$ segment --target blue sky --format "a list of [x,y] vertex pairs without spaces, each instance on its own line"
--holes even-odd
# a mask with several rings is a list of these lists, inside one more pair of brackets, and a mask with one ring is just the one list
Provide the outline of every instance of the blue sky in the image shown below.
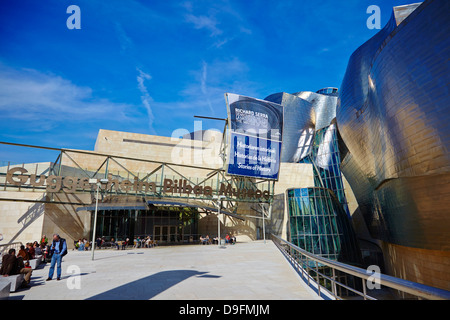
[[[262,99],[275,92],[316,91],[323,87],[340,85],[351,53],[379,30],[366,28],[367,6],[378,5],[381,10],[381,27],[390,19],[393,6],[416,2],[387,0],[305,1],[220,0],[210,1],[128,1],[0,0],[0,110],[1,114],[0,141],[68,148],[93,150],[98,129],[106,129],[169,136],[178,128],[194,131],[194,115],[226,118],[225,92],[231,92]],[[0,161],[37,161],[50,160],[45,153],[36,152],[29,156],[0,145]],[[65,12],[72,3],[81,9],[81,29],[69,30],[65,24],[70,15]],[[202,129],[223,129],[223,122],[203,121]]]

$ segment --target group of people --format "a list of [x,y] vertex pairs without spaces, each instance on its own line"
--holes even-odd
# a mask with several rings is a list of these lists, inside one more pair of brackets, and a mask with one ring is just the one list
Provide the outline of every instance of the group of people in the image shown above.
[[81,239],[80,239],[76,242],[75,243],[75,249],[79,251],[83,251],[91,249],[90,248],[90,242],[85,238]]
[[[108,242],[104,237],[100,238],[101,237],[97,238],[95,243],[97,248],[106,247],[116,247],[118,251],[119,249],[125,250],[128,246],[132,246],[134,248],[150,248],[156,246],[157,242],[153,240],[150,236],[143,237],[135,237],[131,242],[130,238],[126,238],[126,240],[121,240],[117,241],[112,237]],[[85,248],[82,250],[86,250],[91,247],[89,247],[89,242],[83,240],[79,240],[79,248]]]
[[13,275],[24,274],[24,281],[22,285],[24,287],[30,286],[29,285],[32,273],[32,269],[30,266],[28,261],[24,261],[23,255],[27,255],[26,251],[23,245],[16,256],[16,249],[13,248],[9,249],[8,254],[3,255],[2,260],[2,265],[0,269],[0,273],[3,277],[7,277]]
[[225,242],[228,244],[235,244],[236,242],[236,237],[233,235],[231,235],[227,234],[225,238]]
[[[202,245],[209,244],[218,244],[218,237],[216,237],[212,239],[208,236],[210,235],[206,235],[206,237],[200,236],[200,244],[204,244]],[[235,244],[236,242],[236,237],[233,235],[227,234],[225,237],[225,243],[228,244]]]
[[45,261],[51,260],[51,264],[48,276],[47,281],[52,280],[56,265],[57,273],[57,280],[61,280],[61,269],[62,257],[67,254],[67,246],[66,241],[57,234],[55,234],[51,245],[48,245],[48,240],[45,234],[42,238],[40,244],[36,241],[33,243],[27,243],[26,247],[22,244],[18,253],[16,255],[16,249],[12,248],[8,250],[8,253],[2,256],[2,264],[0,270],[1,276],[6,277],[19,274],[24,274],[24,281],[22,285],[26,287],[29,286],[32,273],[32,269],[29,263],[29,260],[34,259],[39,256],[42,256]]
[[44,243],[40,244],[36,241],[33,243],[26,243],[26,246],[22,245],[21,244],[20,249],[18,253],[23,259],[25,261],[36,258],[36,256],[43,256],[46,251],[46,247]]
[[156,241],[152,240],[150,236],[146,236],[148,237],[135,237],[133,241],[133,247],[136,248],[150,248],[156,245]]

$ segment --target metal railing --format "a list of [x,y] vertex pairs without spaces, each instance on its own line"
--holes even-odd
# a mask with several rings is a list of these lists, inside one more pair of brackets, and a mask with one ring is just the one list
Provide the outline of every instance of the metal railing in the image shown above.
[[[328,259],[312,254],[289,242],[277,236],[272,234],[272,240],[281,251],[287,256],[294,267],[296,267],[301,274],[306,276],[309,286],[311,281],[314,281],[317,286],[317,292],[320,297],[322,289],[336,299],[343,300],[338,293],[339,289],[347,290],[357,295],[361,296],[366,300],[378,300],[368,294],[367,284],[374,279],[373,273],[361,268]],[[376,280],[380,286],[383,286],[420,298],[432,300],[450,300],[450,291],[432,287],[383,274],[376,274]],[[341,282],[342,275],[350,276],[354,279],[361,281],[359,286],[355,280],[353,284],[363,289],[362,291]],[[326,274],[326,270],[331,274]],[[339,278],[338,273],[341,275]]]
[[21,245],[23,245],[23,243],[21,242],[12,242],[14,243],[2,244],[0,246],[0,255],[2,255],[8,252],[10,248],[11,249],[15,249],[16,250],[16,254],[19,250]]

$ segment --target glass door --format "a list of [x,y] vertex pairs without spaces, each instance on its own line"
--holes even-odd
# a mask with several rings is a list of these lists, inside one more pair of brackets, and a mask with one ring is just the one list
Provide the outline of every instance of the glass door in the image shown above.
[[169,231],[169,227],[167,226],[162,226],[161,231],[162,240],[163,242],[167,242],[168,241]]
[[154,229],[154,240],[156,240],[159,244],[162,240],[161,233],[161,226],[155,226]]
[[154,228],[154,239],[159,243],[163,243],[176,242],[177,240],[177,226],[161,225],[156,225]]

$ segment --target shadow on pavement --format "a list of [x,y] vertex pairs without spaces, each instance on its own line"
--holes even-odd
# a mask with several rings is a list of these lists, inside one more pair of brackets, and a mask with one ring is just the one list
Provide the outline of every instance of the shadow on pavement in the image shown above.
[[172,270],[170,271],[163,271],[147,277],[131,282],[88,298],[85,300],[148,300],[163,292],[173,286],[193,276],[209,278],[220,278],[220,276],[206,275],[209,272],[201,272],[193,270]]

